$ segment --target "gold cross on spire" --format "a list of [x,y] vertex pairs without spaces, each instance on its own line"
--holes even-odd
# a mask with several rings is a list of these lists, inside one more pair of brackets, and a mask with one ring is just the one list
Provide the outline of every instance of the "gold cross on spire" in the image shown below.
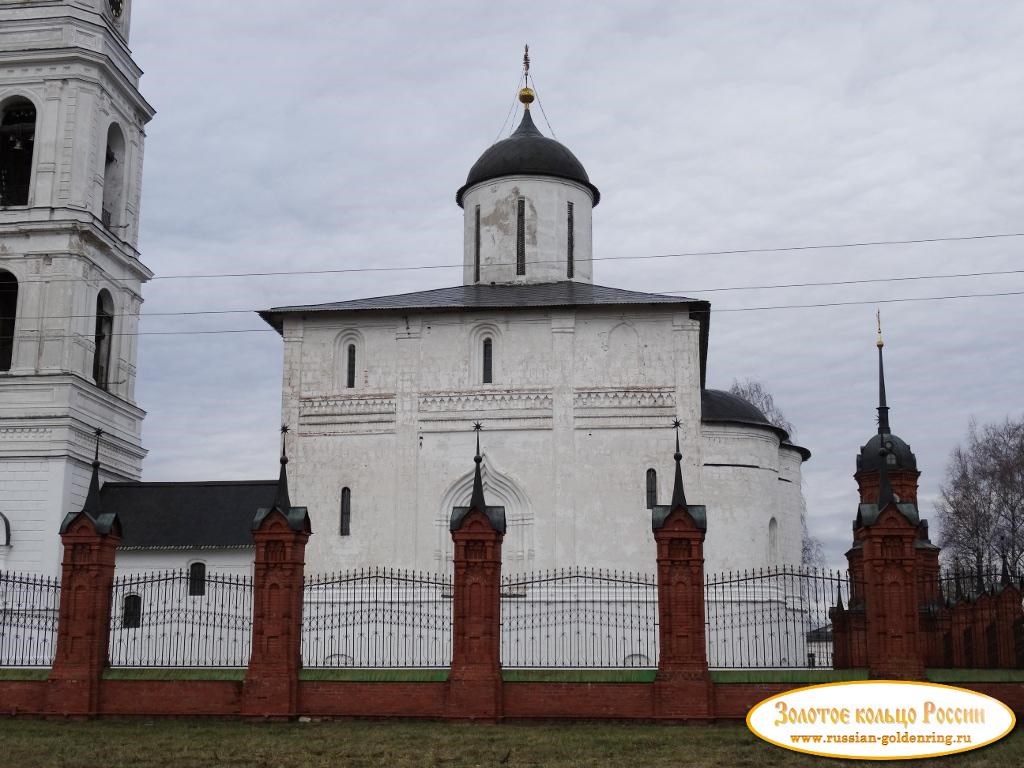
[[524,105],[524,109],[528,111],[535,98],[535,94],[529,85],[529,71],[530,65],[529,48],[528,44],[524,46],[523,65],[523,86],[520,90],[518,96],[520,102]]
[[884,345],[882,334],[881,324],[880,317],[880,310],[876,310],[877,335],[877,339],[876,346],[881,349]]

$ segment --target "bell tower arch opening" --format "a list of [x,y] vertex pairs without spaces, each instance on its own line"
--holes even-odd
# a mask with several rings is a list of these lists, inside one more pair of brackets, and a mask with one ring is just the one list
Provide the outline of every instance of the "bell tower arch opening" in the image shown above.
[[31,101],[23,97],[12,97],[0,105],[0,207],[28,205],[32,172],[35,141],[36,119],[36,107]]

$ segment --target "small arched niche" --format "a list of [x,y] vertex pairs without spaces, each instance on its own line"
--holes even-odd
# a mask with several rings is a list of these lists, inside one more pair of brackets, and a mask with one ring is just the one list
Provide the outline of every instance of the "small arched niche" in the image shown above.
[[123,217],[125,176],[125,141],[123,133],[117,123],[112,123],[108,128],[104,162],[103,198],[101,217],[105,226],[112,228],[121,226]]
[[0,109],[0,207],[26,205],[28,204],[33,162],[36,109],[33,103],[24,97],[15,97],[4,102]]

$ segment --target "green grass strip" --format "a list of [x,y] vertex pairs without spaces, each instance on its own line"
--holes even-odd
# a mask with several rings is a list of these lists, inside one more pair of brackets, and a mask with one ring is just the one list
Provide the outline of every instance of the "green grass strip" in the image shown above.
[[0,680],[9,681],[27,681],[44,680],[48,679],[50,668],[37,668],[23,669],[0,669]]
[[503,681],[512,683],[525,682],[574,683],[652,683],[657,670],[649,669],[503,669],[502,674]]
[[104,680],[114,680],[181,681],[188,680],[215,681],[243,681],[247,670],[243,668],[107,668],[102,675]]
[[299,679],[303,681],[381,682],[445,682],[448,678],[448,669],[414,668],[392,668],[388,669],[374,668],[306,668],[299,671]]
[[869,679],[867,669],[831,670],[826,669],[818,670],[724,670],[710,671],[712,682],[725,684],[736,683],[792,683],[815,684]]
[[926,677],[929,681],[941,683],[976,682],[1008,682],[1017,683],[1024,682],[1024,670],[1016,669],[945,669],[935,668],[926,670]]

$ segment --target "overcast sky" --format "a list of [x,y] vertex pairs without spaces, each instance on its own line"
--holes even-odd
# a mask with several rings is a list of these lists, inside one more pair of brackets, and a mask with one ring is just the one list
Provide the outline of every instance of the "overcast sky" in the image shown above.
[[[462,263],[462,214],[453,197],[477,156],[498,137],[514,98],[524,41],[529,43],[539,97],[557,138],[573,150],[603,194],[593,223],[596,283],[644,291],[675,291],[713,303],[707,385],[727,389],[735,377],[761,379],[814,455],[803,468],[810,524],[831,563],[841,563],[856,506],[855,454],[876,429],[875,303],[891,299],[1024,291],[1024,274],[756,290],[711,290],[751,286],[1024,270],[1024,238],[634,260],[619,257],[1024,232],[1024,4],[1017,2],[722,2],[540,3],[402,2],[137,0],[133,8],[131,48],[143,70],[142,92],[158,111],[147,132],[140,250],[158,278],[144,288],[144,313],[252,309],[396,293],[461,283],[461,269],[185,280],[170,275]],[[148,412],[143,432],[147,480],[240,479],[275,476],[282,342],[254,314],[143,318],[141,330],[255,329],[254,334],[143,336],[140,346],[138,400]],[[882,304],[892,427],[915,450],[922,470],[921,512],[932,518],[947,459],[973,417],[982,422],[1022,416],[1024,295]],[[751,308],[834,302],[868,302],[837,307],[755,310]]]

